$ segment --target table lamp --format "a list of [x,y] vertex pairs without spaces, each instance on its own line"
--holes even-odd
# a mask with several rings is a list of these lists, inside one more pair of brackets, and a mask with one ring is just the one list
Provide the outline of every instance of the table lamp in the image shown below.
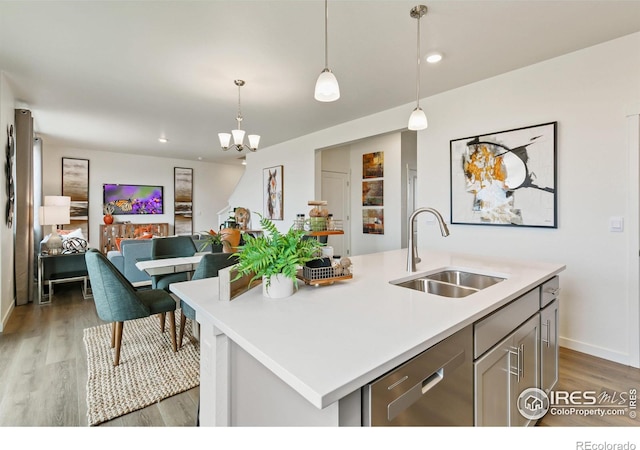
[[70,224],[70,202],[71,198],[67,196],[45,196],[44,206],[40,207],[39,212],[39,221],[40,225],[52,225],[52,231],[46,244],[49,254],[60,254],[62,251],[62,238],[56,233],[57,225]]

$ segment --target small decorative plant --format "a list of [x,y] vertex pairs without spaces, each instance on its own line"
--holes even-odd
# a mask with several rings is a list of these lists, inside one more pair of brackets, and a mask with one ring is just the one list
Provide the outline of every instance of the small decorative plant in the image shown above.
[[115,211],[115,207],[113,204],[109,203],[108,203],[103,206],[103,211],[104,215],[113,215],[114,211]]
[[270,286],[271,276],[281,274],[291,279],[297,288],[297,268],[309,261],[317,258],[322,245],[317,239],[303,239],[305,232],[291,228],[284,234],[278,230],[272,221],[256,213],[260,218],[260,223],[265,234],[256,237],[246,234],[244,244],[238,248],[238,262],[235,267],[238,272],[236,280],[243,276],[253,274],[249,284],[255,280],[264,277],[265,285]]
[[212,229],[207,232],[201,232],[205,237],[201,239],[203,243],[198,251],[203,251],[209,244],[213,247],[219,247],[224,246],[224,243],[227,242],[224,238],[223,234],[217,233]]

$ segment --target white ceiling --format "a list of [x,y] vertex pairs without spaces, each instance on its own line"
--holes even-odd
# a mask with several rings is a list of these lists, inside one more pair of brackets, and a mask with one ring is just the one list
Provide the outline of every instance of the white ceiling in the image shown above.
[[[235,163],[240,155],[235,150],[221,151],[216,134],[236,127],[237,93],[234,78],[247,81],[242,91],[243,130],[262,135],[261,148],[415,100],[416,21],[408,15],[416,1],[360,1],[329,0],[329,65],[339,80],[342,97],[334,103],[317,103],[313,98],[314,82],[324,66],[324,2],[320,0],[272,1],[4,1],[0,1],[0,64],[20,105],[33,111],[36,130],[47,144],[139,154]],[[519,0],[492,1],[424,0],[430,11],[421,21],[422,54],[438,49],[446,58],[437,65],[422,64],[421,97],[426,97],[640,30],[640,0],[565,1]],[[156,139],[165,134],[169,142],[163,145]]]

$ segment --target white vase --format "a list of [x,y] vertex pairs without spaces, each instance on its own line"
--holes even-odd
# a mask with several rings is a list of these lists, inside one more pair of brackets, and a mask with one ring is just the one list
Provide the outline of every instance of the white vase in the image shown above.
[[292,279],[282,274],[271,275],[269,286],[267,288],[267,281],[264,276],[262,282],[263,296],[265,297],[274,299],[290,297],[294,292],[294,283]]

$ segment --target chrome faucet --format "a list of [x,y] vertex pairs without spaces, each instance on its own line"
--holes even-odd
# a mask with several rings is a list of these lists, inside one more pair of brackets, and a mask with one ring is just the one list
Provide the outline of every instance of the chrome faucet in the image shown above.
[[429,212],[435,216],[440,226],[442,236],[446,238],[449,234],[449,231],[440,213],[435,209],[427,207],[423,207],[415,210],[411,215],[409,219],[408,230],[408,243],[407,266],[407,272],[416,272],[416,263],[421,261],[419,259],[416,244],[414,241],[414,225],[415,219],[420,213]]

